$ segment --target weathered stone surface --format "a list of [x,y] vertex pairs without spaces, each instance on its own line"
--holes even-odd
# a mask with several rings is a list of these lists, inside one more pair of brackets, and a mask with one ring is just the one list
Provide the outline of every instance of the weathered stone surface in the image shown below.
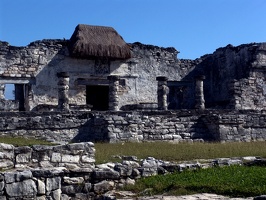
[[9,197],[32,197],[36,196],[37,192],[37,189],[34,181],[32,180],[25,180],[21,182],[15,182],[8,184],[6,184],[6,192]]
[[38,188],[37,193],[39,195],[45,195],[46,191],[46,187],[44,182],[40,180],[37,180],[37,190]]
[[109,169],[105,169],[105,170],[98,171],[94,171],[92,174],[93,179],[96,180],[105,180],[109,179],[113,180],[117,180],[121,177],[120,176],[119,172],[118,172],[114,170]]
[[46,181],[46,191],[49,192],[59,189],[61,189],[61,177],[56,177],[52,178],[47,178]]
[[113,189],[115,185],[113,181],[104,181],[94,184],[94,192],[97,194],[102,194]]
[[54,200],[60,200],[61,198],[61,193],[62,193],[61,189],[57,189],[53,191],[52,191],[51,195],[53,199]]
[[28,170],[27,171],[19,172],[8,172],[4,174],[5,180],[6,183],[9,184],[7,183],[19,182],[24,180],[31,179],[32,177],[32,172]]
[[63,183],[71,185],[78,184],[79,185],[83,183],[84,182],[84,178],[80,177],[74,177],[72,178],[68,177],[64,177],[63,179]]

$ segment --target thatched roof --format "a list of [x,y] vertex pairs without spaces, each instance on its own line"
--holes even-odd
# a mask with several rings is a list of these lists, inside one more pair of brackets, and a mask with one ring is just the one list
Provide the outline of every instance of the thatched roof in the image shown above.
[[89,59],[97,57],[105,57],[115,59],[127,59],[131,57],[130,47],[126,44],[122,37],[112,27],[94,26],[89,25],[79,24],[76,28],[70,40],[69,47],[70,55],[74,57],[80,58],[84,58]]

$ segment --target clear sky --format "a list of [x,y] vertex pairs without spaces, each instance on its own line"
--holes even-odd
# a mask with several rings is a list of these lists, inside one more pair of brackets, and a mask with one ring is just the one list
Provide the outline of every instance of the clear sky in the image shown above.
[[0,0],[0,40],[6,41],[15,46],[24,46],[35,40],[48,39],[57,39],[70,38],[77,24],[84,24],[108,26],[114,27],[127,43],[138,42],[165,47],[175,47],[180,53],[177,57],[194,59],[208,53],[212,53],[216,49],[231,44],[235,46],[245,43],[258,42],[266,42],[266,0],[38,0]]

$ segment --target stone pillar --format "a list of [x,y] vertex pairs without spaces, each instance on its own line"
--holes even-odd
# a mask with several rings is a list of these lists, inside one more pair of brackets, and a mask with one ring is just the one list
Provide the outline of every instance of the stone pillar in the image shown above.
[[198,109],[204,110],[205,108],[204,92],[203,85],[203,81],[205,78],[205,76],[201,75],[202,76],[197,76],[195,77],[196,81],[195,92],[195,108]]
[[0,84],[0,99],[5,99],[5,84]]
[[233,109],[240,110],[242,106],[241,107],[240,101],[241,103],[241,96],[242,92],[241,91],[241,86],[240,81],[239,81],[235,79],[230,82],[229,81],[229,85],[228,88],[229,86],[230,102],[228,108]]
[[120,77],[115,75],[110,75],[109,77],[108,75],[109,85],[109,110],[114,111],[119,111],[119,100],[118,96],[119,84]]
[[169,89],[167,85],[167,81],[168,79],[167,77],[159,76],[161,77],[156,77],[156,79],[158,82],[157,94],[158,106],[158,110],[167,110],[168,106],[167,100],[167,96],[169,91]]
[[57,73],[58,79],[58,110],[65,111],[69,111],[69,101],[68,97],[69,83],[69,77],[67,73],[65,72],[59,72],[61,73]]

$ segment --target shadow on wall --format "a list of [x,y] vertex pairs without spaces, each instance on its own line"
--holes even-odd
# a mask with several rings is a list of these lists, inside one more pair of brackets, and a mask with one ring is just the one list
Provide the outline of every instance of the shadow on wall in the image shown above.
[[218,49],[212,54],[207,55],[202,57],[202,61],[196,65],[194,69],[183,78],[182,81],[194,80],[194,77],[198,75],[203,75],[207,78],[204,81],[204,90],[205,104],[206,108],[222,108],[220,109],[228,108],[230,102],[231,96],[230,89],[230,85],[233,80],[239,80],[244,78],[248,78],[250,70],[251,64],[254,60],[254,56],[253,56],[255,49],[252,50],[252,52],[241,46],[237,47],[234,47],[231,45],[226,46],[226,47]]
[[78,130],[78,134],[73,138],[71,142],[109,142],[108,131],[108,125],[107,123],[102,116],[96,115],[90,112],[88,121],[81,126],[80,126]]

